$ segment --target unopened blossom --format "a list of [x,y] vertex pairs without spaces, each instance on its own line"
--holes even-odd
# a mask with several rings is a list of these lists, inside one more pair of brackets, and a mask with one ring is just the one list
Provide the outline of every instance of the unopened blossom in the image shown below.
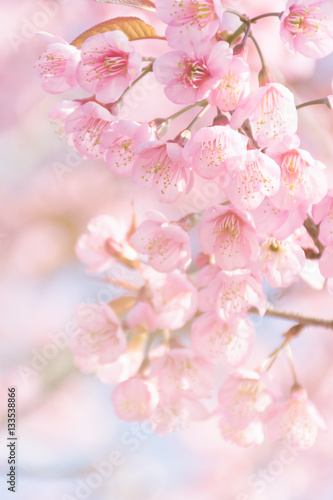
[[254,210],[259,206],[266,196],[269,197],[277,192],[280,184],[280,169],[277,163],[272,159],[258,150],[249,150],[241,157],[231,159],[226,161],[226,167],[230,173],[230,178],[227,190],[228,198],[236,208],[246,210]]
[[124,222],[107,215],[101,215],[92,219],[87,226],[87,233],[80,236],[76,243],[75,250],[78,257],[83,263],[87,264],[87,271],[92,272],[103,272],[109,268],[112,264],[122,257],[132,260],[136,258],[136,253],[132,247],[127,243],[126,238],[127,227]]
[[71,346],[75,355],[75,361],[82,371],[90,371],[95,364],[108,364],[117,360],[126,350],[126,339],[122,330],[119,319],[112,309],[107,304],[80,304],[75,311],[75,320],[79,328],[71,342]]
[[134,121],[124,120],[120,120],[114,124],[110,130],[104,133],[101,140],[101,144],[105,151],[105,160],[108,167],[113,174],[122,177],[130,176],[134,162],[137,157],[135,151],[141,144],[146,142],[155,138],[153,131],[147,123],[139,123]]
[[221,41],[212,46],[209,38],[198,37],[196,32],[193,37],[189,35],[182,45],[182,50],[177,50],[165,53],[157,58],[153,67],[154,74],[158,82],[166,85],[164,90],[166,95],[172,102],[180,104],[191,104],[206,98],[209,94],[218,84],[230,66],[232,58],[232,50],[227,42]]
[[181,227],[175,223],[169,223],[168,219],[161,213],[156,211],[149,211],[149,219],[138,226],[135,232],[131,237],[130,241],[137,252],[148,255],[148,264],[157,271],[163,273],[167,273],[177,269],[184,271],[189,267],[191,260],[190,238],[187,232]]
[[226,418],[223,414],[219,424],[222,436],[226,441],[235,444],[240,447],[245,448],[252,446],[257,446],[263,443],[264,439],[264,426],[259,418],[252,420],[247,427],[241,429],[237,429],[231,426]]
[[199,232],[200,242],[205,253],[214,254],[217,264],[224,270],[231,271],[231,270],[244,267],[248,264],[250,260],[255,260],[259,252],[259,246],[256,231],[249,213],[228,206],[216,205],[206,210],[201,220]]
[[282,40],[292,51],[301,53],[305,56],[313,58],[321,58],[330,54],[333,49],[333,12],[330,0],[289,0],[283,13],[281,19],[280,32]]
[[150,382],[138,376],[135,376],[118,384],[113,390],[111,398],[115,412],[118,417],[119,418],[128,422],[135,421],[139,421],[141,422],[150,418],[158,402],[158,394],[154,385]]
[[148,189],[153,189],[159,201],[167,203],[173,203],[180,197],[182,193],[186,193],[191,189],[193,182],[193,173],[188,162],[184,161],[183,148],[180,144],[173,142],[150,141],[143,144],[136,150],[137,158],[134,163],[131,175],[133,181],[141,187]]
[[281,178],[279,191],[270,198],[276,207],[288,210],[295,208],[307,202],[308,206],[311,203],[318,203],[326,195],[327,189],[327,182],[324,170],[326,167],[320,162],[314,159],[308,151],[299,148],[299,138],[295,136],[286,137],[284,141],[274,147],[267,150],[267,154],[277,162],[281,169]]
[[[189,30],[194,30],[209,34],[211,36],[215,34],[222,18],[223,10],[219,0],[184,0],[180,1],[170,0],[156,0],[156,15],[165,23],[169,26],[175,28],[185,36]],[[166,33],[169,41],[169,35],[173,35],[174,31],[167,29]]]
[[250,353],[252,347],[254,335],[254,328],[246,317],[235,317],[227,322],[223,321],[214,313],[208,313],[197,318],[192,325],[191,332],[192,348],[202,356],[214,364],[224,360],[232,366],[238,366],[244,363]]
[[187,276],[176,272],[165,274],[158,273],[150,269],[143,273],[146,280],[146,285],[139,291],[138,302],[145,302],[149,303],[154,311],[158,328],[174,330],[181,328],[194,316],[197,310],[198,301],[197,296],[197,290]]
[[81,61],[77,69],[77,79],[81,87],[88,92],[95,94],[98,101],[104,103],[115,102],[130,84],[140,75],[142,67],[142,59],[140,54],[131,46],[127,37],[122,31],[115,30],[97,34],[89,38],[82,44],[81,51]]
[[290,237],[284,240],[278,240],[273,237],[270,237],[262,243],[260,251],[259,259],[262,267],[262,271],[265,275],[268,282],[271,286],[277,288],[289,286],[295,279],[297,275],[304,265],[305,265],[306,259],[304,252],[300,246],[295,242],[294,238]]
[[101,145],[101,138],[104,132],[108,130],[115,119],[115,118],[107,109],[93,101],[89,101],[76,108],[73,113],[69,114],[65,121],[64,129],[67,134],[70,134],[75,147],[79,152],[88,157],[94,158],[102,156],[105,150]]
[[192,350],[187,348],[180,347],[171,349],[162,357],[153,362],[151,369],[150,376],[157,381],[157,387],[163,398],[171,398],[186,396],[196,399],[198,398],[209,397],[214,385],[214,372],[213,365]]
[[80,50],[70,45],[60,37],[51,35],[47,33],[39,33],[39,36],[48,43],[47,49],[39,58],[35,65],[36,70],[39,77],[42,81],[42,88],[47,92],[54,94],[65,92],[78,87],[78,83],[76,77],[76,69],[80,59]]
[[249,119],[253,135],[259,146],[264,147],[280,142],[286,134],[292,134],[297,131],[298,117],[293,95],[291,91],[281,84],[277,83],[268,83],[256,90],[246,98],[242,102],[232,115],[230,123],[235,130],[241,127],[245,120]]
[[303,388],[299,387],[292,392],[290,399],[285,402],[274,404],[267,412],[266,418],[267,422],[267,432],[269,439],[274,440],[281,439],[289,444],[294,448],[298,450],[307,449],[313,446],[317,438],[319,429],[326,430],[326,425],[323,418],[318,411],[314,404],[308,399],[306,391]]
[[208,100],[211,104],[217,106],[222,111],[231,111],[235,109],[250,92],[250,85],[251,75],[249,67],[245,61],[240,57],[234,56],[232,62],[230,69],[225,74],[216,88],[212,90],[211,94],[208,96]]
[[251,274],[249,270],[243,269],[230,272],[226,271],[221,271],[218,266],[214,265],[204,267],[199,273],[198,278],[198,284],[201,289],[199,292],[199,306],[201,311],[208,312],[216,312],[222,321],[227,321],[231,318],[247,312],[251,306],[255,307],[262,316],[266,308],[266,297],[261,283],[258,278]]
[[184,148],[184,155],[189,160],[195,171],[199,176],[209,180],[226,174],[226,169],[225,164],[226,160],[234,158],[245,154],[248,140],[245,136],[231,129],[229,125],[223,126],[218,125],[209,127],[203,127],[194,134]]
[[313,206],[312,210],[312,214],[315,224],[320,224],[319,237],[320,241],[325,245],[333,245],[333,191],[331,188],[323,199],[317,204]]
[[266,374],[261,375],[260,372],[242,369],[230,375],[219,391],[218,399],[219,403],[219,410],[225,417],[230,426],[235,429],[246,429],[250,423],[256,420],[258,416],[261,416],[269,405],[274,401],[274,388],[267,386]]

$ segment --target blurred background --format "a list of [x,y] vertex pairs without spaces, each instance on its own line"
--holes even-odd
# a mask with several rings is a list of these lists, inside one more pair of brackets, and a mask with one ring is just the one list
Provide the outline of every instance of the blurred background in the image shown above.
[[[18,469],[16,500],[90,499],[95,500],[241,500],[284,499],[293,500],[332,499],[333,435],[333,333],[319,328],[307,328],[292,344],[299,378],[326,419],[329,431],[321,434],[315,446],[307,452],[291,452],[280,443],[265,443],[259,448],[241,449],[222,441],[216,421],[196,424],[165,437],[156,436],[135,425],[117,421],[110,401],[111,387],[103,384],[93,376],[81,374],[74,366],[72,354],[65,344],[73,326],[73,310],[79,302],[92,302],[119,296],[120,291],[88,278],[74,254],[74,244],[91,217],[105,213],[130,218],[132,200],[138,213],[143,215],[147,208],[161,208],[174,218],[193,210],[201,210],[219,195],[213,185],[199,186],[173,208],[158,205],[152,193],[141,192],[127,179],[114,178],[102,161],[86,160],[73,151],[48,118],[49,109],[63,98],[44,93],[32,67],[46,46],[34,33],[38,30],[60,35],[69,42],[92,25],[112,17],[134,15],[154,24],[161,35],[163,28],[153,14],[145,11],[86,0],[18,0],[0,2],[0,22],[1,26],[0,61],[2,96],[0,142],[1,167],[0,176],[0,293],[1,315],[0,330],[1,492],[10,499],[5,477],[7,473],[6,430],[7,387],[17,387],[17,447]],[[332,56],[317,62],[289,53],[279,40],[277,19],[268,19],[253,28],[277,79],[295,91],[297,103],[332,94]],[[327,174],[332,188],[333,156],[333,116],[330,110],[318,106],[300,110],[302,146],[327,165]],[[287,291],[268,291],[269,300],[277,306],[326,318],[332,317],[332,296],[326,285],[318,290],[300,279]],[[174,110],[152,79],[142,85],[125,105],[131,118],[150,119],[171,114]],[[280,344],[281,334],[291,326],[289,321],[252,318],[257,330],[256,346],[247,366],[253,367]],[[228,2],[235,8],[252,16],[268,11],[266,0]],[[272,370],[287,395],[292,378],[287,363],[282,356]],[[145,56],[155,56],[165,50],[165,42],[150,42],[135,42]],[[170,133],[179,131],[194,116],[190,113],[177,121]],[[250,46],[249,61],[254,70],[259,69],[257,55]],[[284,1],[275,0],[268,5],[272,11],[284,10]],[[316,269],[309,264],[308,279],[317,288]],[[236,19],[231,17],[225,19],[225,29],[235,29]],[[218,374],[220,384],[227,376],[227,370]],[[65,98],[76,98],[78,93],[66,93]]]

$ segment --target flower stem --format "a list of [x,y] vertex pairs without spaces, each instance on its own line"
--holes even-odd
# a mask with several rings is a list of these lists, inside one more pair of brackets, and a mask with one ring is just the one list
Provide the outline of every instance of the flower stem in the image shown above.
[[[329,320],[307,316],[297,313],[286,311],[276,308],[272,305],[268,303],[265,315],[267,316],[271,316],[298,322],[298,323],[304,327],[307,326],[316,326],[325,328],[333,330],[333,320]],[[256,314],[257,312],[256,308],[252,308],[247,312]]]
[[129,91],[145,76],[150,72],[151,72],[153,68],[152,64],[151,64],[145,68],[142,72],[140,76],[134,80],[130,86],[126,88],[122,95],[120,97],[117,102],[120,102]]
[[272,13],[268,13],[260,15],[255,17],[250,20],[251,23],[254,23],[259,20],[264,18],[271,17],[276,17],[281,18],[283,13],[284,12],[270,12]]
[[316,105],[320,105],[322,104],[327,106],[328,105],[328,101],[326,96],[325,98],[309,101],[303,103],[296,106],[296,109],[300,109],[309,106]]
[[165,121],[172,120],[173,120],[182,114],[191,109],[197,106],[205,106],[208,104],[206,100],[202,100],[191,105],[187,106],[184,108],[166,118]]
[[313,220],[309,215],[306,220],[305,220],[303,224],[308,233],[312,239],[314,243],[318,249],[319,253],[316,258],[319,258],[322,254],[325,248],[323,244],[320,241],[318,235],[319,237],[319,228],[314,222]]

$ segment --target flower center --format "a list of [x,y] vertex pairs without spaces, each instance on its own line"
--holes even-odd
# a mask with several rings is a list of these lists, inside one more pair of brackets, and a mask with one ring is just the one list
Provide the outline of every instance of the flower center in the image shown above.
[[316,6],[311,6],[307,7],[301,6],[294,6],[290,9],[290,13],[285,20],[285,26],[294,37],[298,35],[304,35],[316,40],[321,38],[326,29],[325,22],[326,16],[322,16],[320,7]]

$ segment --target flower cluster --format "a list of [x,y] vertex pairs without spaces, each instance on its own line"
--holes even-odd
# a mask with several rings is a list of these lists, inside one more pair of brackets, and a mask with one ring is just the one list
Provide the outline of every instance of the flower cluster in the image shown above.
[[[266,314],[266,288],[285,288],[300,279],[308,258],[318,263],[323,278],[333,278],[333,191],[328,189],[324,165],[303,148],[300,140],[297,108],[292,90],[273,80],[255,40],[262,64],[257,86],[248,63],[246,45],[251,41],[251,19],[232,10],[242,24],[234,34],[222,31],[226,8],[217,0],[156,0],[156,15],[165,23],[166,51],[156,59],[142,56],[128,37],[120,30],[100,32],[85,39],[81,47],[70,45],[58,37],[42,34],[49,47],[35,64],[44,89],[52,94],[79,88],[88,93],[87,97],[61,103],[50,113],[61,121],[72,146],[87,158],[103,158],[114,176],[127,177],[140,188],[152,190],[159,202],[176,205],[179,199],[208,180],[214,180],[219,188],[219,198],[201,212],[191,210],[183,217],[171,220],[161,212],[149,210],[144,220],[130,224],[108,215],[99,215],[90,221],[86,232],[77,240],[76,253],[89,272],[101,273],[105,280],[124,289],[124,295],[109,304],[80,304],[75,314],[79,330],[72,343],[76,364],[82,371],[96,373],[102,381],[113,384],[112,400],[117,417],[127,421],[148,420],[156,433],[165,434],[189,422],[219,416],[222,437],[243,447],[261,444],[265,434],[272,439],[283,439],[300,450],[312,446],[324,421],[296,379],[292,383],[290,399],[284,398],[268,371],[284,347],[288,346],[294,335],[287,335],[282,345],[255,370],[245,367],[254,342],[255,330],[247,313]],[[333,49],[333,22],[328,1],[292,0],[279,15],[281,39],[290,49],[314,58],[327,56]],[[139,122],[122,117],[121,104],[132,87],[149,73],[153,74],[168,100],[183,107],[171,116]],[[193,108],[198,108],[198,115],[175,137],[162,138],[171,122]],[[219,390],[216,406],[210,402],[216,389],[216,367],[230,373]],[[116,263],[121,263],[125,279],[117,280],[112,272]],[[210,123],[200,126],[201,116],[214,110]],[[199,240],[199,249],[194,245],[196,234]]]

